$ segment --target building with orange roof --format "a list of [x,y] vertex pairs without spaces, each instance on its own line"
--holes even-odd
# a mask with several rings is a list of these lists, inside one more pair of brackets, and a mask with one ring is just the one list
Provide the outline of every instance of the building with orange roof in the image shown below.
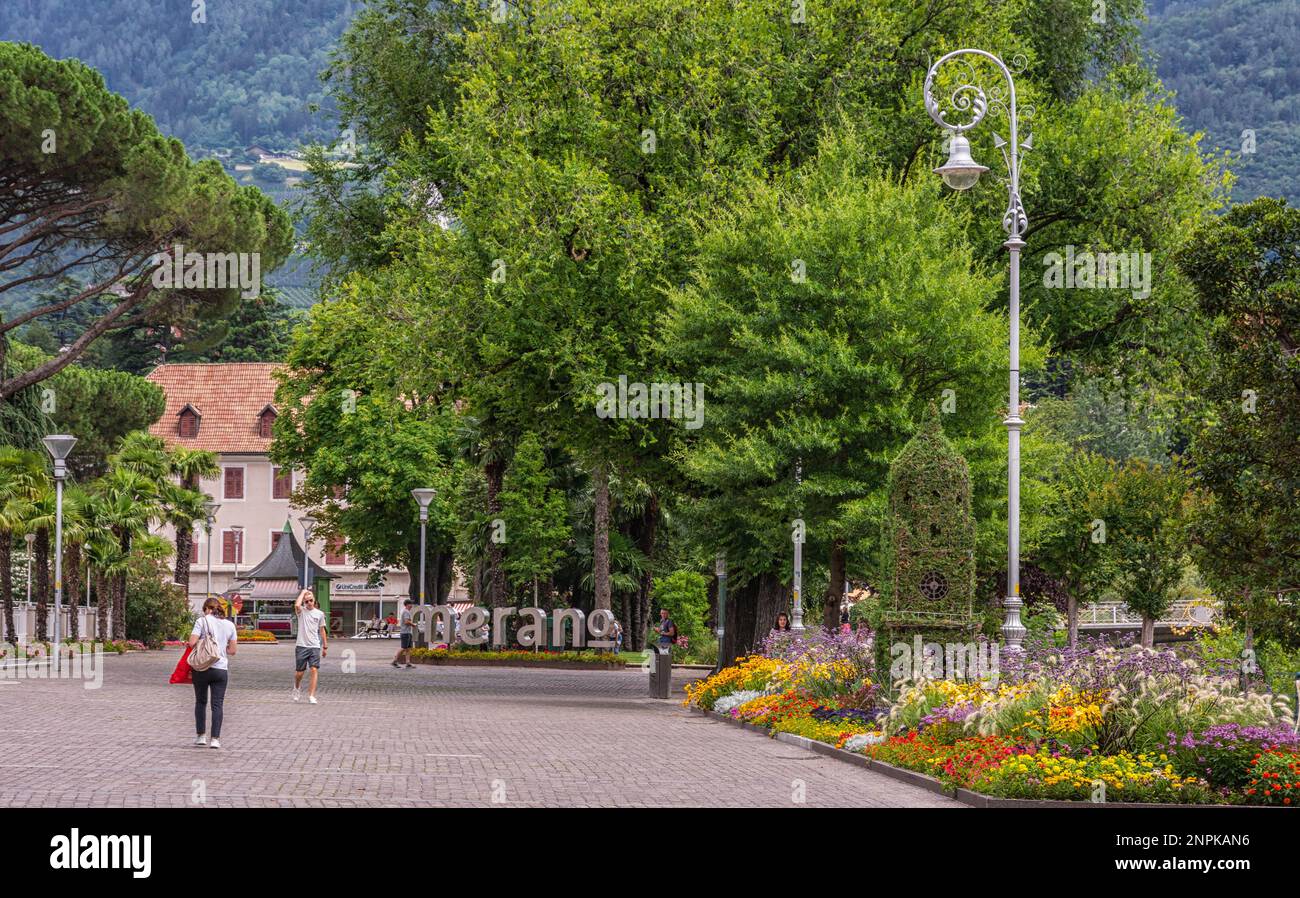
[[[305,511],[292,505],[292,492],[302,481],[303,473],[283,469],[268,458],[272,426],[278,413],[274,403],[276,363],[173,363],[158,365],[146,378],[164,390],[166,409],[149,431],[170,446],[216,452],[220,469],[218,476],[201,481],[200,489],[219,504],[210,538],[200,523],[191,556],[190,601],[197,610],[207,593],[207,569],[210,559],[214,593],[234,591],[246,596],[251,585],[244,576],[271,554],[289,522],[296,541],[302,538],[301,520]],[[353,566],[343,544],[323,544],[314,539],[308,556],[330,576],[331,631],[351,636],[359,623],[394,613],[407,593],[409,576],[405,570],[392,570],[371,585],[368,569]],[[244,607],[242,615],[279,623],[277,616],[288,612],[274,603],[264,603],[266,607]],[[170,524],[154,530],[170,539],[175,538]]]

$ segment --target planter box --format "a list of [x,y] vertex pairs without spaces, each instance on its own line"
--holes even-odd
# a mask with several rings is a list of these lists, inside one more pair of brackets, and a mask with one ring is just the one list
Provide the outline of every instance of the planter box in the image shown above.
[[1150,808],[1206,809],[1215,808],[1262,809],[1254,806],[1218,804],[1195,804],[1069,801],[1042,799],[1013,799],[990,796],[960,787],[954,793],[945,789],[944,784],[935,777],[892,765],[809,738],[788,733],[773,734],[766,727],[734,719],[718,712],[692,707],[692,711],[726,723],[761,732],[776,740],[799,746],[811,751],[889,776],[935,793],[948,795],[965,804],[981,808],[1051,808],[1074,807]]

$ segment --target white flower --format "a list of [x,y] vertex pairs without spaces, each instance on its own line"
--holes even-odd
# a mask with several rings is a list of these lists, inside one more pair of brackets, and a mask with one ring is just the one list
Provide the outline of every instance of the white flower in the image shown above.
[[726,713],[745,703],[761,696],[761,692],[749,690],[742,690],[716,699],[712,708],[715,712]]
[[860,734],[852,736],[845,743],[844,748],[850,751],[857,752],[870,745],[879,744],[884,742],[886,738],[883,733],[876,732],[874,733]]

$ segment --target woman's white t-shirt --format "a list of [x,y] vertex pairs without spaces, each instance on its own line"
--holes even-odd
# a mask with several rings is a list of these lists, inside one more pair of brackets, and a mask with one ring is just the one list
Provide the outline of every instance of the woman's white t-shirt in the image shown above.
[[197,619],[191,632],[191,636],[201,636],[206,632],[211,634],[216,640],[218,655],[218,660],[208,669],[215,669],[228,670],[227,646],[231,642],[237,642],[237,631],[233,623],[210,614],[204,614]]

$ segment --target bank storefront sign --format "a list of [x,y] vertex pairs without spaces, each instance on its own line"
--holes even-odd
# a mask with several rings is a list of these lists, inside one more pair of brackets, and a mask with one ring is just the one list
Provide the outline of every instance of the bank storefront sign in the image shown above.
[[[428,644],[458,641],[468,645],[482,645],[490,641],[494,648],[506,647],[512,617],[523,619],[515,634],[516,642],[525,647],[546,645],[547,611],[534,607],[517,608],[513,606],[490,609],[480,606],[471,606],[459,616],[459,632],[455,626],[456,616],[452,605],[425,605],[413,607],[413,621]],[[598,609],[587,615],[579,609],[570,608],[553,611],[550,615],[550,645],[561,646],[570,641],[573,648],[613,648],[614,614],[608,609]]]

